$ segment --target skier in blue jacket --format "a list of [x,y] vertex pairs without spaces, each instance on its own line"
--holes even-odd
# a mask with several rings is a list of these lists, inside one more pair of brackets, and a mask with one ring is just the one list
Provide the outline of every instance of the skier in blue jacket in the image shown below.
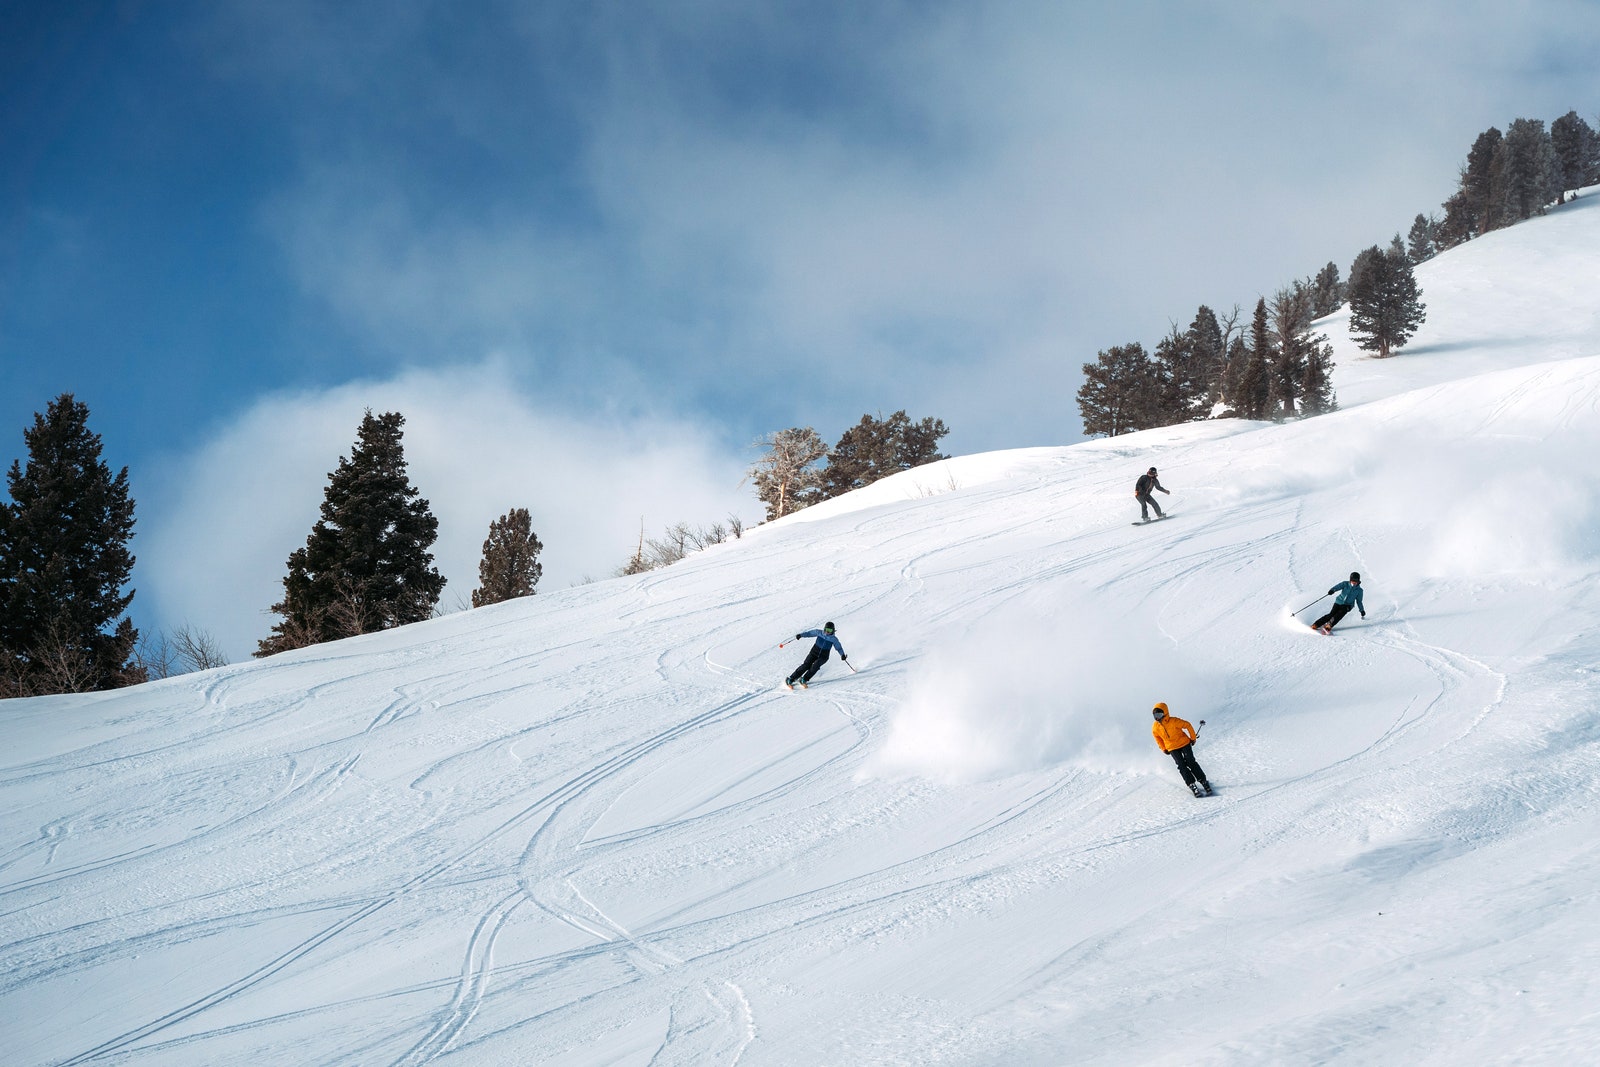
[[837,649],[842,660],[847,662],[848,658],[842,645],[835,633],[834,623],[830,621],[820,630],[813,629],[796,634],[795,639],[816,638],[815,643],[802,663],[785,681],[785,685],[791,688],[796,684],[804,688],[829,657],[832,650]]
[[1329,595],[1337,594],[1332,609],[1313,623],[1312,628],[1326,634],[1330,634],[1333,627],[1348,614],[1352,607],[1358,607],[1361,617],[1365,618],[1363,595],[1360,583],[1361,579],[1359,572],[1352,572],[1348,580],[1340,583],[1329,590]]

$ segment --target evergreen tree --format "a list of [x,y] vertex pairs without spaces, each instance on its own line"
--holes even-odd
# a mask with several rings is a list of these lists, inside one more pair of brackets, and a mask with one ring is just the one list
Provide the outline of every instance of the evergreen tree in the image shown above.
[[1205,380],[1200,376],[1198,363],[1189,335],[1172,324],[1167,335],[1157,345],[1153,356],[1155,383],[1149,398],[1150,402],[1149,417],[1154,425],[1172,425],[1205,416],[1200,407],[1204,401]]
[[1273,344],[1277,358],[1270,366],[1269,411],[1271,417],[1293,418],[1305,376],[1310,344],[1308,339],[1311,305],[1311,293],[1304,285],[1298,284],[1277,293],[1271,305]]
[[320,517],[304,545],[289,556],[283,599],[269,610],[281,617],[271,636],[259,642],[258,656],[429,619],[446,581],[432,565],[431,547],[437,536],[437,519],[409,481],[401,442],[404,417],[394,411],[376,417],[368,410],[348,459],[341,457],[337,469],[330,473]]
[[1559,194],[1559,175],[1555,152],[1542,120],[1516,119],[1510,125],[1495,151],[1491,166],[1491,199],[1496,225],[1505,226],[1542,213],[1546,204],[1553,202]]
[[1473,237],[1475,215],[1469,198],[1466,193],[1459,190],[1443,203],[1444,215],[1435,233],[1435,252],[1443,251],[1463,243]]
[[1579,189],[1600,181],[1600,136],[1573,110],[1551,123],[1550,133],[1555,159],[1560,191],[1559,200],[1564,200],[1566,191]]
[[1152,419],[1153,396],[1158,390],[1156,369],[1140,343],[1136,342],[1099,351],[1096,362],[1083,364],[1084,382],[1076,394],[1085,436],[1103,435],[1111,437],[1157,425]]
[[1320,318],[1333,313],[1346,301],[1345,285],[1340,281],[1340,271],[1336,264],[1330,261],[1318,273],[1310,285],[1312,304],[1311,314],[1313,318]]
[[1264,298],[1259,298],[1252,319],[1250,348],[1244,371],[1240,378],[1239,393],[1234,405],[1240,416],[1249,419],[1261,419],[1267,417],[1272,391],[1272,379],[1271,370],[1277,361],[1277,356],[1272,344],[1267,305]]
[[8,473],[9,503],[0,502],[0,696],[99,690],[145,680],[131,660],[139,636],[125,613],[135,591],[123,592],[135,560],[128,547],[135,521],[126,468],[114,475],[102,458],[102,438],[87,428],[88,407],[63,393],[23,432],[29,463],[13,462]]
[[902,408],[886,419],[863,415],[859,423],[847,430],[829,453],[828,462],[822,473],[822,491],[825,497],[831,498],[870,484],[886,476],[945,458],[937,449],[938,441],[949,432],[941,420],[928,417],[914,423]]
[[1300,413],[1307,417],[1325,414],[1337,409],[1337,403],[1331,380],[1333,361],[1332,347],[1321,334],[1310,340],[1306,349],[1305,370],[1300,386]]
[[1425,261],[1436,255],[1435,235],[1438,223],[1429,216],[1420,213],[1416,216],[1407,236],[1407,256],[1414,265]]
[[1228,343],[1228,355],[1220,387],[1220,399],[1225,407],[1224,415],[1246,418],[1240,406],[1244,380],[1250,363],[1250,348],[1243,335],[1231,337]]
[[1226,362],[1226,341],[1223,327],[1214,311],[1208,305],[1201,305],[1188,328],[1186,336],[1191,355],[1190,361],[1194,378],[1194,399],[1191,418],[1205,418],[1210,416],[1221,395],[1220,384]]
[[543,546],[532,529],[530,512],[523,508],[515,508],[490,523],[488,536],[483,544],[479,570],[481,585],[471,593],[471,605],[476,608],[516,598],[534,595],[543,570],[538,558]]
[[1425,319],[1425,308],[1409,262],[1405,257],[1396,257],[1374,246],[1359,254],[1351,269],[1350,298],[1351,313],[1350,330],[1358,346],[1367,351],[1376,351],[1380,358],[1385,358],[1408,341]]
[[1393,236],[1387,252],[1391,255],[1397,255],[1409,259],[1407,247],[1400,234],[1397,231]]
[[1469,236],[1478,236],[1500,226],[1495,208],[1492,174],[1494,160],[1503,139],[1501,132],[1494,126],[1478,136],[1470,150],[1462,172],[1460,190],[1466,205]]
[[810,426],[773,432],[755,443],[757,447],[766,449],[748,473],[755,486],[758,498],[766,505],[766,519],[772,520],[808,506],[821,498],[821,472],[815,464],[828,455],[828,449],[818,433]]

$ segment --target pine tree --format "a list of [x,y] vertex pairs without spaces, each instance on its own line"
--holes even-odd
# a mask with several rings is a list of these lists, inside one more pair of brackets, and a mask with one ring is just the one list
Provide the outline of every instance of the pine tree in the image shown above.
[[1600,182],[1600,135],[1573,110],[1551,123],[1550,136],[1555,157],[1561,201],[1565,199],[1565,193]]
[[1496,149],[1491,166],[1491,198],[1497,226],[1509,225],[1543,212],[1545,206],[1558,198],[1560,180],[1555,152],[1542,120],[1515,119]]
[[1474,214],[1469,197],[1459,190],[1443,203],[1444,216],[1435,232],[1435,252],[1455,247],[1469,240],[1474,234]]
[[1252,319],[1250,349],[1239,385],[1239,392],[1234,405],[1240,416],[1249,419],[1261,419],[1267,416],[1272,391],[1271,370],[1278,359],[1272,344],[1267,305],[1264,298],[1259,298]]
[[937,449],[937,442],[949,432],[941,420],[929,417],[914,423],[902,408],[886,419],[863,414],[858,424],[846,431],[828,455],[828,462],[821,475],[823,496],[832,498],[872,483],[891,474],[945,458]]
[[1099,351],[1096,363],[1083,363],[1084,382],[1076,394],[1085,436],[1103,435],[1112,437],[1157,425],[1152,419],[1152,398],[1158,387],[1156,369],[1140,343],[1136,342]]
[[1312,297],[1312,318],[1320,318],[1333,313],[1346,301],[1345,285],[1340,281],[1340,271],[1336,264],[1330,261],[1316,275],[1310,286]]
[[1498,128],[1492,127],[1479,135],[1469,151],[1467,161],[1461,173],[1460,191],[1465,201],[1470,236],[1478,236],[1501,225],[1495,205],[1492,172],[1496,155],[1504,138]]
[[69,394],[62,394],[23,432],[29,463],[13,462],[8,473],[9,503],[0,502],[0,696],[106,689],[145,680],[131,660],[139,634],[125,614],[135,591],[123,592],[135,560],[128,547],[135,521],[126,468],[114,475],[102,458],[102,438],[87,428],[88,408]]
[[1322,334],[1310,340],[1306,350],[1305,369],[1300,386],[1300,412],[1302,416],[1309,417],[1325,414],[1337,409],[1337,403],[1331,380],[1333,349]]
[[1294,416],[1306,370],[1309,344],[1307,338],[1311,316],[1311,293],[1303,284],[1298,284],[1278,292],[1271,305],[1273,338],[1276,360],[1271,364],[1268,414],[1274,418]]
[[755,442],[756,447],[766,449],[748,473],[755,486],[758,498],[766,505],[766,519],[772,520],[808,506],[821,498],[821,473],[816,464],[828,455],[828,449],[818,433],[810,426],[774,432]]
[[437,521],[415,487],[409,484],[402,443],[403,416],[394,411],[376,417],[368,410],[348,459],[341,457],[337,469],[330,473],[320,517],[304,545],[289,556],[283,599],[269,610],[282,617],[269,637],[260,641],[257,656],[421,621],[431,616],[446,580],[432,565],[431,547],[437,536]]
[[1359,254],[1351,269],[1350,296],[1351,315],[1350,330],[1358,346],[1367,351],[1376,351],[1380,358],[1386,358],[1396,349],[1403,347],[1425,319],[1425,308],[1409,262],[1405,257],[1396,257],[1373,245]]
[[476,608],[517,598],[535,595],[543,567],[538,558],[543,546],[531,528],[531,516],[527,509],[515,508],[490,523],[488,536],[483,544],[479,570],[481,585],[471,593],[471,605]]
[[1414,265],[1428,260],[1436,254],[1435,235],[1438,223],[1429,216],[1419,213],[1415,218],[1407,236],[1407,256]]
[[1199,406],[1203,403],[1205,385],[1190,336],[1172,323],[1168,334],[1157,344],[1153,355],[1155,386],[1150,395],[1151,405],[1149,415],[1153,425],[1172,425],[1202,417],[1204,413]]
[[1191,354],[1191,364],[1194,383],[1194,397],[1190,418],[1205,418],[1210,416],[1221,395],[1220,384],[1226,362],[1226,340],[1223,327],[1214,311],[1208,305],[1200,305],[1187,330],[1186,337]]

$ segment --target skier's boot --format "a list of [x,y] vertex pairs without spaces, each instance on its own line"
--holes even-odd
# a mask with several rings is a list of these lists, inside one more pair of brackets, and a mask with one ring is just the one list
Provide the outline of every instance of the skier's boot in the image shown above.
[[1200,783],[1192,783],[1191,788],[1194,796],[1198,798],[1207,795]]
[[1205,797],[1213,795],[1212,789],[1208,781],[1204,781],[1199,784],[1203,787]]

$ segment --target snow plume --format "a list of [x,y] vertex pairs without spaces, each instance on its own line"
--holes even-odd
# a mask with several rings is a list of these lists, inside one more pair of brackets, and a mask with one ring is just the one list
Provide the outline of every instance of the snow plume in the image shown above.
[[1148,771],[1155,748],[1149,736],[1150,706],[1166,700],[1182,718],[1200,717],[1221,688],[1184,663],[1150,618],[1109,619],[1082,613],[1049,616],[1013,608],[986,615],[971,629],[930,646],[902,704],[892,716],[884,746],[864,767],[864,774],[877,777],[921,776],[951,783],[990,779],[1066,762],[1096,770],[1122,773]]

